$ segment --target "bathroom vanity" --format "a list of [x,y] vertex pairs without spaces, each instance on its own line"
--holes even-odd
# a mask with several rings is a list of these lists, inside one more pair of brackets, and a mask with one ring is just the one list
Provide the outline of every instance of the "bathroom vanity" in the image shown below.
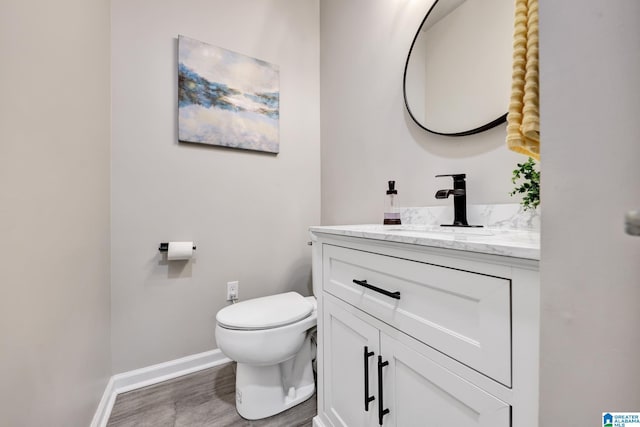
[[533,427],[538,425],[539,301],[539,233],[524,231],[433,227],[363,225],[359,226],[312,227],[314,287],[318,298],[318,414],[314,421],[316,427],[360,427],[377,425],[403,427],[452,426]]

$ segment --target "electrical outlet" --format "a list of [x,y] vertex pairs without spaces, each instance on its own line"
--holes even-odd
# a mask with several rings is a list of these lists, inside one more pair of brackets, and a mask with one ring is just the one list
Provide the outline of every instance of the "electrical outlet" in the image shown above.
[[239,283],[238,281],[227,282],[227,301],[231,301],[236,300],[238,299],[238,295]]

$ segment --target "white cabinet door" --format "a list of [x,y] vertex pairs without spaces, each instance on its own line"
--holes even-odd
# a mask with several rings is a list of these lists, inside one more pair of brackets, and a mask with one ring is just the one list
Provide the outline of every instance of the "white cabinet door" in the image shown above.
[[[374,399],[368,405],[368,411],[365,410],[365,391],[371,397],[377,395],[376,361],[379,354],[379,333],[377,329],[349,313],[331,301],[330,297],[325,296],[324,301],[323,327],[324,347],[323,351],[324,359],[324,412],[335,427],[370,427],[377,424],[377,403]],[[368,378],[369,390],[364,390]],[[365,358],[365,347],[369,356]]]
[[510,406],[429,359],[425,356],[383,333],[381,335],[382,360],[389,364],[382,368],[383,396],[383,409],[389,409],[389,413],[383,417],[384,427],[510,427]]

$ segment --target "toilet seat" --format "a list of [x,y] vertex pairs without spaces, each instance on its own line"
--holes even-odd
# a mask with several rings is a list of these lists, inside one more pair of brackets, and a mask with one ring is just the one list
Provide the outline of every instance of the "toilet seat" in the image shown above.
[[216,318],[218,325],[226,329],[239,330],[261,330],[281,327],[295,323],[311,315],[314,305],[306,298],[294,291],[285,293],[252,299],[228,306],[222,309],[217,313]]

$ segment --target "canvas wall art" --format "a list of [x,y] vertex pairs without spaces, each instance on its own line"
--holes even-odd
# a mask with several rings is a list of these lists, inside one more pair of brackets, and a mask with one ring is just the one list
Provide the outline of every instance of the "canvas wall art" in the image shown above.
[[178,44],[178,137],[180,141],[275,153],[279,153],[279,66],[267,62],[179,35]]

